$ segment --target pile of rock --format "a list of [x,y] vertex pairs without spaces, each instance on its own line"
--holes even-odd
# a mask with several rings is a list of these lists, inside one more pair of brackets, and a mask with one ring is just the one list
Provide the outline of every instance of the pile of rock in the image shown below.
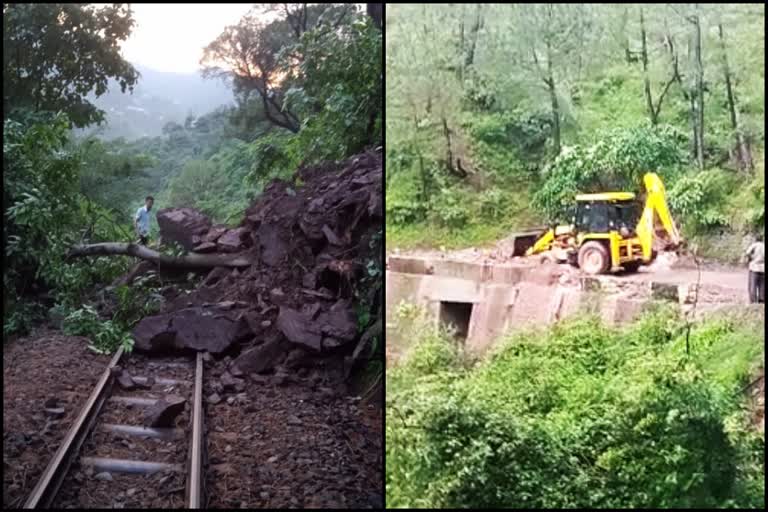
[[[345,161],[298,170],[292,181],[274,180],[247,210],[240,226],[233,228],[213,224],[203,213],[191,208],[168,208],[159,211],[157,215],[163,241],[174,241],[190,251],[204,253],[241,253],[254,261],[252,267],[236,269],[218,267],[210,271],[195,290],[170,298],[160,315],[144,318],[133,330],[136,348],[145,351],[161,351],[185,349],[221,354],[238,345],[242,350],[231,366],[232,373],[265,372],[279,365],[284,369],[301,367],[318,358],[343,360],[354,354],[358,360],[372,356],[373,342],[381,333],[381,274],[372,277],[367,268],[381,268],[383,206],[381,153],[370,151]],[[364,326],[358,321],[358,317],[370,319]],[[361,312],[360,304],[365,304],[370,310]]]

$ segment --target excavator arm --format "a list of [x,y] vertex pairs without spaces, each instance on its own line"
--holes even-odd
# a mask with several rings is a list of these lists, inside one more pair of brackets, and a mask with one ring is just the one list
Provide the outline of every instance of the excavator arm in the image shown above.
[[525,253],[526,256],[530,256],[536,254],[549,250],[553,241],[555,240],[555,233],[554,229],[549,229],[537,240],[533,246],[528,249]]
[[644,182],[647,193],[645,205],[636,230],[642,247],[643,259],[647,261],[651,259],[653,242],[656,225],[655,219],[658,218],[669,238],[669,245],[676,247],[680,245],[682,240],[677,228],[670,214],[666,198],[665,188],[659,176],[654,173],[647,173],[644,177]]

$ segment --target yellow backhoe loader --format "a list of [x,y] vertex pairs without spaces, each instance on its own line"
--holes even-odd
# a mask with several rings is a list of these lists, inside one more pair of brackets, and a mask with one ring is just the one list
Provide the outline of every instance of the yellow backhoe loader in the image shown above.
[[[644,208],[636,199],[634,193],[624,192],[614,192],[577,195],[570,225],[557,226],[544,231],[526,233],[515,239],[513,255],[529,256],[546,253],[544,257],[556,261],[567,261],[578,266],[587,274],[600,274],[622,270],[634,272],[642,265],[651,264],[661,244],[666,250],[679,248],[683,242],[669,212],[663,183],[656,173],[647,173],[644,177],[646,192]],[[657,219],[661,225],[659,229]]]

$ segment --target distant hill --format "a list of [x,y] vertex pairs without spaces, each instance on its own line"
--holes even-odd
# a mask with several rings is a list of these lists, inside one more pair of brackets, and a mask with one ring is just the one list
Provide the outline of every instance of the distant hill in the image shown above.
[[170,121],[182,124],[189,114],[198,116],[210,112],[222,105],[234,103],[231,90],[220,80],[204,80],[200,73],[175,73],[158,71],[139,65],[135,65],[141,76],[132,94],[120,92],[120,86],[115,82],[110,82],[109,91],[97,99],[92,93],[87,99],[106,112],[106,123],[99,127],[91,126],[86,129],[75,131],[78,136],[94,134],[100,138],[108,140],[120,137],[132,140],[147,136],[151,137],[161,135],[163,126]]

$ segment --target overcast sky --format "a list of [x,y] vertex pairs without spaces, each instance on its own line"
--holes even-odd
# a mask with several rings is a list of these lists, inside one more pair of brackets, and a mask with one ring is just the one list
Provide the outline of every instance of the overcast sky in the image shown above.
[[226,25],[236,24],[239,20],[255,4],[131,4],[136,22],[131,36],[122,45],[124,58],[133,63],[143,65],[159,71],[176,72],[193,72],[200,69],[199,62],[202,55],[202,49],[219,35]]

